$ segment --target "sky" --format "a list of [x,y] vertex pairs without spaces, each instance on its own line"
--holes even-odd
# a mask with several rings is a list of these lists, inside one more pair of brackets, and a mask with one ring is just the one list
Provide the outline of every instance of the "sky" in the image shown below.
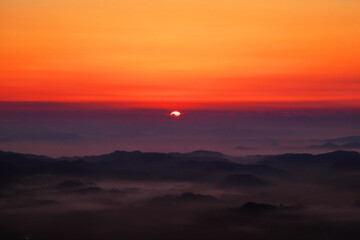
[[217,1],[211,0],[78,0],[3,0],[0,4],[0,102],[101,102],[136,103],[136,107],[151,108],[176,107],[189,108],[208,108],[215,104],[221,108],[238,106],[247,107],[265,103],[285,104],[289,107],[339,106],[356,108],[360,106],[360,58],[360,2],[352,0],[263,0],[251,1],[229,0]]

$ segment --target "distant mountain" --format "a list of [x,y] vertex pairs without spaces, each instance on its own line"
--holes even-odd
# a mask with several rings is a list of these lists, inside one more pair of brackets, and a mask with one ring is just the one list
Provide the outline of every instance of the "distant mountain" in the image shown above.
[[254,215],[266,213],[272,213],[276,212],[279,213],[279,211],[283,211],[282,214],[284,215],[278,215],[284,217],[290,215],[286,215],[284,211],[291,211],[305,209],[305,206],[300,204],[295,205],[285,206],[281,204],[279,205],[275,205],[266,203],[248,202],[238,208],[232,209],[232,212],[241,214],[250,215]]
[[55,159],[42,156],[4,152],[0,152],[1,181],[8,181],[21,175],[42,174],[53,174],[65,176],[74,176],[101,177],[131,180],[180,180],[203,181],[211,181],[216,182],[230,173],[235,172],[239,172],[258,175],[285,176],[286,172],[261,164],[240,164],[230,161],[222,153],[201,150],[188,153],[165,153],[145,152],[135,151],[131,152],[121,151],[115,151],[111,153],[95,156],[71,157],[64,157]]
[[185,192],[180,195],[181,196],[174,195],[170,195],[158,196],[151,199],[147,202],[147,204],[154,205],[159,205],[161,206],[165,204],[172,204],[193,203],[199,203],[203,204],[210,203],[217,203],[219,200],[214,197],[210,195],[196,194],[192,192]]
[[349,152],[348,156],[336,159],[336,155],[333,159],[335,160],[331,167],[332,169],[337,170],[356,171],[360,171],[360,153],[354,152],[353,151],[351,155]]
[[117,150],[112,153],[94,156],[72,157],[63,157],[58,160],[66,160],[70,161],[75,160],[79,160],[79,159],[91,162],[104,161],[124,161],[122,162],[131,161],[136,161],[140,159],[144,161],[149,161],[147,162],[156,161],[164,161],[162,160],[171,161],[229,161],[225,155],[219,152],[207,151],[203,150],[199,150],[188,153],[168,153],[146,152],[136,151],[130,152]]
[[351,142],[343,144],[336,144],[332,142],[326,142],[326,143],[318,145],[313,145],[305,147],[305,148],[310,149],[356,149],[360,148],[360,143],[358,142]]
[[47,172],[51,168],[50,165],[56,165],[54,159],[48,157],[36,155],[29,154],[25,154],[10,152],[0,151],[0,184],[5,183],[11,181],[17,177],[23,175],[34,174],[38,173],[42,171]]
[[[135,152],[117,151],[104,155],[77,157],[66,157],[55,159],[43,156],[0,151],[0,183],[5,183],[25,175],[48,174],[66,176],[93,177],[141,181],[160,180],[193,181],[199,181],[217,184],[222,183],[227,186],[246,186],[268,185],[267,179],[288,179],[290,171],[295,174],[301,171],[315,171],[316,169],[333,170],[360,169],[360,152],[338,151],[318,155],[306,154],[289,154],[258,156],[259,162],[255,164],[243,164],[232,162],[222,153],[200,150],[189,153],[162,153],[133,151]],[[65,182],[63,186],[74,184]]]
[[18,161],[16,162],[26,161],[39,160],[43,160],[50,161],[55,159],[49,157],[40,155],[28,154],[17,153],[6,151],[0,151],[0,161],[3,162],[7,161],[11,162]]
[[226,158],[225,155],[219,152],[203,150],[198,150],[185,154],[185,155],[193,157],[204,158],[215,158],[219,159],[219,158],[223,159]]
[[347,137],[343,137],[337,138],[328,139],[325,141],[334,142],[347,142],[345,143],[350,142],[360,142],[360,136],[345,136]]
[[348,149],[356,149],[360,148],[360,142],[349,142],[351,143],[347,143],[339,146],[341,146],[341,148]]
[[300,168],[312,168],[317,167],[326,168],[326,169],[331,167],[336,168],[333,166],[336,162],[338,166],[342,162],[360,162],[360,153],[351,151],[336,151],[327,153],[314,155],[310,154],[284,154],[280,155],[264,156],[260,162],[276,168],[285,169],[302,167]]

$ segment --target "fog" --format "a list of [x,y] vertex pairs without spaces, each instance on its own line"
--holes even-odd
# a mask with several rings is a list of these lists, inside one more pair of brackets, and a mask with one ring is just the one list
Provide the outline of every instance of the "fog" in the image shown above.
[[[301,155],[292,154],[267,156],[259,156],[249,164],[240,164],[219,153],[199,151],[194,153],[180,154],[145,153],[137,152],[114,152],[106,155],[56,159],[5,152],[1,152],[1,173],[8,172],[8,175],[2,174],[0,189],[0,239],[72,239],[76,240],[91,239],[216,239],[355,239],[360,236],[360,194],[359,190],[360,168],[360,153],[341,151],[318,155],[305,154]],[[139,174],[139,170],[147,174]]]

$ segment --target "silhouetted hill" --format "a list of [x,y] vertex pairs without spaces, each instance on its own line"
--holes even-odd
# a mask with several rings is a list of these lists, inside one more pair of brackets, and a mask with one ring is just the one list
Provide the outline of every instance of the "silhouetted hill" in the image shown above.
[[302,168],[315,167],[328,168],[332,166],[336,163],[340,166],[342,162],[351,162],[349,161],[355,162],[360,161],[360,153],[351,151],[336,151],[327,153],[314,155],[310,154],[284,154],[280,155],[264,156],[262,161],[259,162],[265,164],[278,168],[283,169],[296,168],[300,167]]
[[[316,155],[308,154],[287,154],[267,156],[257,156],[261,161],[257,164],[241,164],[233,162],[227,159],[220,153],[200,150],[190,153],[158,153],[134,151],[135,152],[117,151],[107,154],[95,156],[73,157],[65,157],[57,159],[41,156],[8,152],[0,152],[0,182],[5,182],[22,175],[41,174],[52,174],[66,176],[76,176],[103,177],[130,180],[180,180],[203,181],[218,182],[228,176],[241,173],[239,181],[246,184],[256,183],[255,179],[249,176],[250,174],[259,178],[264,177],[275,177],[286,178],[290,175],[284,170],[296,169],[300,168],[304,171],[318,168],[325,169],[360,169],[360,156],[359,152],[339,151]],[[235,175],[224,181],[228,183],[235,180]],[[261,185],[260,181],[256,182]]]
[[242,164],[236,163],[217,153],[198,151],[194,153],[157,153],[116,151],[111,153],[96,156],[70,157],[55,159],[33,155],[4,152],[0,152],[0,171],[1,175],[0,196],[0,239],[71,239],[76,240],[101,239],[105,240],[124,239],[217,239],[247,239],[251,240],[270,239],[359,239],[360,171],[360,154],[356,152],[339,151],[322,154],[285,154],[269,156],[257,156],[248,162],[261,162],[256,164]]
[[239,172],[259,175],[286,176],[286,172],[274,168],[263,164],[239,164],[226,159],[222,153],[200,150],[189,153],[160,153],[133,151],[135,152],[117,151],[107,154],[95,156],[71,157],[65,157],[54,159],[42,156],[2,152],[0,154],[0,162],[2,177],[2,181],[9,180],[17,176],[36,174],[55,174],[65,176],[102,177],[131,180],[181,180],[204,181],[211,181],[216,182],[218,178],[233,172]]
[[179,204],[194,203],[198,203],[202,204],[207,203],[215,203],[219,201],[214,197],[210,195],[196,194],[192,192],[185,192],[178,196],[176,195],[167,195],[155,197],[151,199],[146,204],[155,205],[172,204]]
[[317,160],[320,161],[327,162],[331,162],[331,163],[339,161],[356,160],[360,160],[360,154],[359,152],[349,151],[333,151],[335,152],[331,152],[322,154],[315,155]]
[[8,182],[21,175],[34,174],[41,172],[48,172],[51,167],[57,163],[53,159],[48,157],[29,154],[24,154],[9,152],[0,151],[0,184]]
[[359,149],[360,147],[360,143],[358,142],[350,142],[342,144],[336,144],[332,142],[326,142],[326,143],[318,145],[314,145],[308,146],[305,148],[312,149],[334,149],[332,150],[341,149]]
[[198,151],[194,151],[186,154],[184,154],[191,157],[206,158],[207,158],[224,159],[225,157],[222,153],[218,152],[202,150],[196,150]]
[[46,156],[30,154],[25,154],[12,152],[6,151],[0,151],[0,162],[4,163],[5,162],[12,162],[16,161],[20,162],[26,160],[26,161],[35,160],[45,160],[50,161],[55,159]]
[[353,152],[353,154],[349,155],[345,158],[339,159],[334,162],[331,167],[332,169],[337,170],[357,171],[359,171],[360,169],[360,154],[356,152]]

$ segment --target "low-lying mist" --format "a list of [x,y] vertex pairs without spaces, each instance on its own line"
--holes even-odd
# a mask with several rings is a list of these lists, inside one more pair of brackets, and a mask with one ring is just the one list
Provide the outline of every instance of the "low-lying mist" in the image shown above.
[[217,152],[199,151],[184,154],[178,153],[165,154],[159,153],[125,152],[117,151],[112,153],[98,156],[72,157],[55,159],[42,156],[4,152],[0,152],[1,175],[0,196],[0,239],[72,239],[76,240],[105,239],[249,239],[355,239],[360,236],[360,153],[340,151],[317,155],[305,154],[291,154],[253,157],[246,159],[232,158]]

